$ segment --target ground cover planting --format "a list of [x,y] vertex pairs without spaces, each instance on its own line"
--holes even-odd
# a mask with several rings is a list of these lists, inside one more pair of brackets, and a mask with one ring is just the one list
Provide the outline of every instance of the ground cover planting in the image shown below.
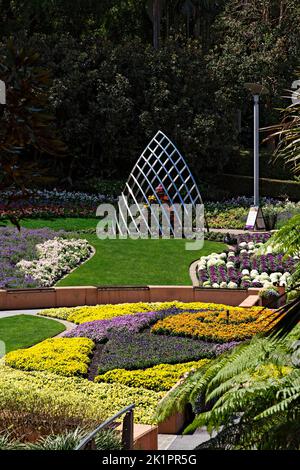
[[45,372],[34,372],[17,370],[5,365],[0,365],[0,422],[5,419],[6,427],[10,424],[12,428],[17,425],[22,429],[26,420],[30,423],[36,418],[36,423],[49,419],[55,424],[55,422],[73,420],[71,424],[78,423],[97,424],[131,403],[136,403],[135,414],[136,422],[146,424],[153,422],[158,402],[164,395],[164,393],[117,384],[95,383],[80,377],[65,377],[55,373]]
[[171,302],[156,302],[148,303],[144,302],[116,304],[105,304],[93,306],[71,307],[61,308],[45,309],[39,312],[39,315],[67,320],[79,324],[99,320],[107,320],[115,317],[119,317],[125,315],[132,315],[136,313],[143,312],[168,311],[171,314],[182,309],[187,310],[212,309],[216,311],[224,309],[224,306],[220,304],[195,302],[186,303],[178,301]]
[[[243,312],[238,313],[229,307],[222,312],[210,312],[192,313],[188,312],[173,316],[160,320],[153,326],[151,332],[159,334],[168,334],[176,336],[185,336],[193,338],[197,338],[208,341],[212,341],[227,342],[237,340],[244,340],[253,336],[261,332],[267,331],[274,316],[273,312],[267,309],[261,312],[261,308],[257,308],[257,310],[247,309]],[[260,315],[257,314],[260,309]]]
[[114,202],[116,198],[103,194],[90,194],[74,191],[42,190],[34,190],[27,189],[25,198],[19,197],[23,194],[18,191],[1,191],[0,217],[5,223],[8,215],[24,218],[29,218],[33,219],[38,218],[76,217],[94,217],[98,205],[104,202]]
[[97,321],[83,323],[66,334],[65,337],[86,337],[92,340],[100,343],[106,341],[114,331],[122,331],[133,334],[138,332],[155,322],[159,319],[164,317],[168,312],[159,311],[157,312],[145,312],[115,317],[109,320],[95,320]]
[[173,364],[197,360],[203,358],[211,358],[216,356],[218,345],[181,337],[165,336],[163,339],[157,335],[153,335],[146,331],[133,336],[123,333],[114,335],[109,342],[105,344],[100,357],[97,361],[98,371],[101,373],[115,369],[124,368],[130,370],[150,367],[158,364],[165,363]]
[[10,288],[52,286],[56,281],[90,256],[92,252],[92,248],[87,241],[69,237],[65,231],[56,232],[49,229],[40,229],[36,230],[28,229],[23,229],[19,231],[15,228],[6,228],[0,227],[0,288]]
[[[34,228],[49,226],[62,228],[58,221],[65,225],[65,230],[72,230],[82,228],[95,228],[97,221],[95,217],[96,209],[100,203],[106,202],[116,204],[117,197],[107,194],[89,194],[77,191],[39,190],[27,190],[27,198],[17,201],[18,192],[14,191],[15,201],[6,203],[11,195],[10,191],[1,192],[0,215],[0,220],[4,224],[10,224],[6,216],[10,215],[21,217],[25,225]],[[244,229],[249,207],[254,204],[252,198],[242,197],[238,197],[227,200],[215,202],[206,200],[205,205],[208,223],[211,228],[219,228]],[[283,221],[300,211],[299,202],[262,197],[261,203],[266,219],[272,224],[281,225]],[[82,222],[75,222],[80,218]]]
[[17,267],[25,276],[29,276],[35,280],[39,284],[37,285],[48,287],[54,285],[56,281],[63,277],[66,274],[81,263],[90,257],[93,251],[91,245],[85,240],[72,238],[68,239],[59,238],[55,237],[53,240],[49,240],[36,246],[37,258],[31,261],[23,260],[17,263]]
[[[77,224],[72,221],[60,224],[59,219],[50,224],[45,220],[35,221],[32,227],[45,227],[49,225],[54,228],[64,227],[68,229],[72,228],[76,232],[60,230],[56,232],[48,228],[22,228],[20,232],[14,227],[0,227],[0,287],[5,288],[37,287],[42,286],[47,287],[55,285],[62,286],[93,285],[158,285],[162,284],[179,285],[190,285],[189,266],[196,258],[214,252],[220,252],[225,248],[222,243],[211,241],[206,241],[203,248],[197,251],[185,251],[185,240],[178,239],[164,240],[119,240],[99,240],[95,234],[81,232],[79,221],[84,219],[77,218]],[[169,269],[170,259],[178,268],[174,270]],[[97,223],[96,218],[92,223],[94,233]]]
[[24,259],[31,261],[36,257],[36,245],[52,239],[58,236],[64,236],[63,232],[58,233],[48,229],[30,230],[24,229],[20,232],[15,228],[0,228],[0,288],[9,287],[35,287],[38,285],[37,281],[17,268],[17,263]]
[[68,376],[77,375],[86,375],[88,370],[88,365],[90,361],[90,356],[94,346],[94,342],[87,338],[56,338],[52,339],[48,339],[28,349],[21,349],[10,352],[5,356],[5,363],[9,366],[23,370],[49,371]]
[[101,375],[99,375],[95,378],[95,382],[116,383],[120,383],[129,386],[140,387],[156,391],[169,391],[185,374],[197,369],[209,363],[209,359],[200,359],[202,360],[188,362],[180,364],[161,364],[150,368],[133,370],[119,369],[111,370]]
[[[43,315],[62,318],[78,322],[73,330],[65,332],[63,337],[48,339],[29,348],[8,352],[0,364],[0,422],[10,423],[16,437],[37,426],[47,435],[52,431],[61,432],[63,428],[73,430],[75,425],[91,427],[97,422],[102,421],[127,405],[136,403],[135,422],[147,424],[156,423],[157,417],[156,410],[161,400],[172,387],[196,372],[207,368],[210,362],[260,331],[266,331],[268,327],[266,318],[273,313],[258,307],[242,308],[210,303],[186,303],[174,301],[170,302],[109,305],[100,305],[92,307],[61,308],[42,311]],[[48,423],[54,420],[56,428],[50,430]]]
[[0,319],[0,338],[4,343],[6,352],[12,351],[21,348],[29,347],[47,338],[55,336],[61,333],[65,330],[65,326],[62,323],[45,318],[28,315],[17,315]]

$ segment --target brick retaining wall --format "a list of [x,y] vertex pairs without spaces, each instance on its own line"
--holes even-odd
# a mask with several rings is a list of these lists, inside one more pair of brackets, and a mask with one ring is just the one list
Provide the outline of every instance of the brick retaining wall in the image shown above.
[[0,290],[0,310],[37,309],[35,308],[68,307],[85,305],[110,304],[133,302],[147,302],[170,301],[177,300],[187,302],[207,302],[222,303],[233,306],[239,305],[250,295],[254,295],[258,293],[258,289],[205,289],[197,287],[187,286],[153,286],[131,287],[108,287],[81,286],[77,287],[60,287],[33,289],[4,289]]

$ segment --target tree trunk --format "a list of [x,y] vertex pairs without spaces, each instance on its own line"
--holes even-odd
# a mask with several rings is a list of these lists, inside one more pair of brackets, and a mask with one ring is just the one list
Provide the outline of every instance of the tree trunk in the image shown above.
[[153,45],[155,49],[159,49],[160,37],[160,32],[161,12],[161,0],[153,0]]

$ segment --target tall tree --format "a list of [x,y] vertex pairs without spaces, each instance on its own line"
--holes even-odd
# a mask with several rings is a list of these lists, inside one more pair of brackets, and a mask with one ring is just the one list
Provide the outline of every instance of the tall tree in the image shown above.
[[27,183],[32,182],[40,177],[42,165],[39,159],[40,155],[47,155],[56,156],[63,155],[66,149],[57,134],[54,124],[54,117],[48,113],[48,94],[50,83],[49,71],[40,67],[38,54],[15,47],[11,42],[0,51],[0,78],[6,85],[7,93],[5,106],[1,106],[0,123],[0,189],[6,189],[11,186],[25,189]]

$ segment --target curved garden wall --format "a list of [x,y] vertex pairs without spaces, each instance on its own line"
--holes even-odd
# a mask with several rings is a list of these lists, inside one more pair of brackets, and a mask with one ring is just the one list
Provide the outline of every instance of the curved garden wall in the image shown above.
[[246,289],[207,289],[188,286],[163,286],[115,287],[103,287],[85,286],[83,287],[59,287],[35,289],[6,289],[0,290],[0,310],[7,310],[77,306],[86,305],[109,304],[132,302],[154,302],[178,300],[188,302],[207,302],[222,303],[233,306],[239,305],[243,302],[250,296],[257,296],[259,289],[252,288]]

